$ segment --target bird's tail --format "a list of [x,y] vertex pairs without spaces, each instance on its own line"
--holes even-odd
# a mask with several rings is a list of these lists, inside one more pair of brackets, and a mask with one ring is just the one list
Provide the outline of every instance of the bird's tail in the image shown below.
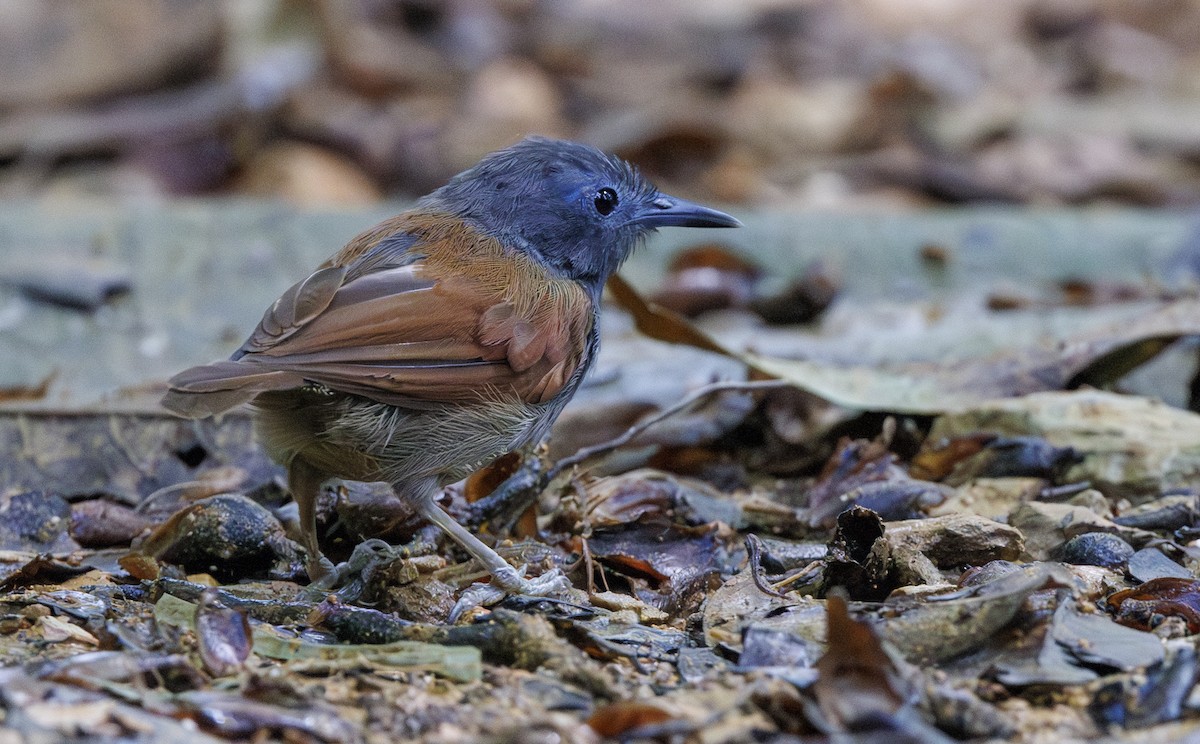
[[186,418],[197,419],[222,413],[249,401],[261,392],[298,387],[304,385],[304,380],[293,373],[274,370],[265,370],[259,366],[237,361],[221,361],[210,364],[191,368],[180,373],[168,381],[169,390],[162,400],[162,405],[172,412]]

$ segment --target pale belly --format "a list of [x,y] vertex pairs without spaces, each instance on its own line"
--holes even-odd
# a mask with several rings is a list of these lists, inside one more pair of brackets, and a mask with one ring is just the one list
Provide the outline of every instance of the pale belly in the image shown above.
[[362,481],[385,481],[397,486],[432,478],[443,484],[459,480],[499,456],[538,441],[546,435],[568,398],[564,396],[544,404],[526,404],[517,400],[485,399],[469,404],[445,406],[427,410],[395,407],[352,395],[306,391],[289,391],[263,394],[255,402],[259,435],[272,458],[285,465],[298,455],[327,475]]

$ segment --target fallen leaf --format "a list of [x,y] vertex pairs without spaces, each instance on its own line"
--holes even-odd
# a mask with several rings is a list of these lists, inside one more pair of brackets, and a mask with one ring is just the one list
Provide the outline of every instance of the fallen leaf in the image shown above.
[[1200,299],[1176,299],[1147,311],[1143,309],[1118,322],[1106,322],[1068,340],[1007,350],[987,357],[946,362],[911,362],[870,366],[835,364],[814,359],[785,359],[748,352],[739,353],[729,349],[675,313],[643,300],[621,277],[614,275],[606,286],[618,304],[631,313],[638,331],[658,340],[694,346],[743,360],[751,369],[751,379],[778,378],[794,383],[797,387],[837,405],[858,410],[931,415],[956,410],[964,410],[985,401],[1080,386],[1108,384],[1151,359],[1180,337],[1200,334]]
[[845,599],[835,593],[826,600],[828,649],[817,663],[818,675],[813,690],[826,721],[834,730],[845,731],[862,730],[863,724],[890,719],[900,708],[905,700],[894,685],[895,669],[870,625],[850,617]]
[[662,723],[671,719],[671,715],[655,704],[636,701],[622,701],[599,708],[587,721],[587,725],[600,735],[606,737],[618,737],[640,727],[652,724]]

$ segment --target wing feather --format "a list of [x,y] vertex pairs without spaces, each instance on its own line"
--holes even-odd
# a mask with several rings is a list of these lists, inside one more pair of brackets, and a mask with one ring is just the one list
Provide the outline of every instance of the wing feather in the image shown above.
[[[223,393],[222,400],[241,401],[228,391],[240,390],[248,394],[312,383],[394,405],[422,407],[467,401],[496,393],[514,394],[527,403],[544,403],[562,391],[577,369],[585,363],[594,317],[589,295],[576,283],[551,277],[525,257],[502,249],[490,239],[442,227],[432,236],[378,236],[378,240],[403,251],[398,255],[381,255],[380,250],[351,243],[340,255],[352,258],[344,265],[336,258],[288,290],[267,311],[258,327],[232,360],[183,372],[170,382],[176,402],[192,395]],[[189,402],[192,411],[208,410],[202,405]]]

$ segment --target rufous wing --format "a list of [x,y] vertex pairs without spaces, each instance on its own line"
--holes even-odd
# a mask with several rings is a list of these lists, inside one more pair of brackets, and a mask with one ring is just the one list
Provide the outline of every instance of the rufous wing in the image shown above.
[[[165,405],[187,416],[209,415],[247,400],[257,393],[312,383],[393,405],[427,407],[499,395],[533,403],[546,402],[559,393],[584,360],[594,315],[590,298],[576,283],[547,276],[523,256],[506,254],[494,245],[484,246],[485,261],[469,254],[473,246],[459,239],[443,245],[418,243],[400,261],[378,262],[366,274],[351,267],[326,265],[284,293],[231,361],[190,369],[173,378]],[[447,250],[463,253],[458,260],[447,260]],[[197,403],[196,395],[209,398],[211,404]]]

